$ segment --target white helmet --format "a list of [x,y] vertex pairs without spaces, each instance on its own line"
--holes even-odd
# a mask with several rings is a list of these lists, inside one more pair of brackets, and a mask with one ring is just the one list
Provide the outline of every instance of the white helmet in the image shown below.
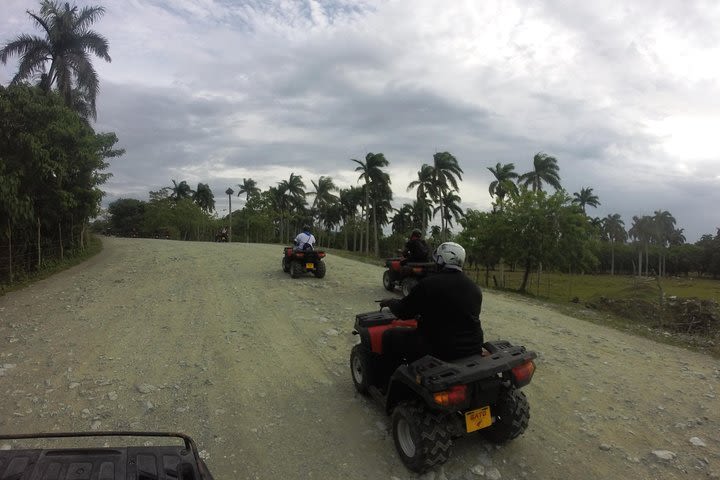
[[466,255],[465,249],[459,244],[452,242],[446,242],[439,245],[433,254],[433,259],[439,266],[449,268],[458,269],[462,269],[465,261]]

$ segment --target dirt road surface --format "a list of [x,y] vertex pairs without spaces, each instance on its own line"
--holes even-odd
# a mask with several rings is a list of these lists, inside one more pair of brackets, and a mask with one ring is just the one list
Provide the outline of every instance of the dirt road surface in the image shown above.
[[[375,310],[374,300],[388,296],[381,284],[382,268],[328,255],[326,278],[290,278],[280,267],[281,246],[104,238],[105,251],[84,264],[0,298],[0,433],[82,430],[179,430],[194,436],[217,479],[408,479],[417,477],[403,467],[394,450],[389,419],[373,402],[355,393],[349,371],[349,352],[356,339],[351,333],[355,313]],[[531,404],[531,425],[524,436],[498,449],[477,436],[458,439],[449,463],[420,477],[426,479],[663,479],[720,478],[720,365],[716,359],[574,319],[523,299],[486,292],[482,317],[487,339],[507,339],[539,352],[538,369],[532,383],[525,390]]]

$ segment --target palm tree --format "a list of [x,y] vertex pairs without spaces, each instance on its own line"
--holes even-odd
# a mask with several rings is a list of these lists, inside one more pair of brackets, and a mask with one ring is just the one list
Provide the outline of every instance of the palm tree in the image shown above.
[[[88,28],[105,13],[104,7],[88,6],[79,11],[77,6],[71,6],[67,2],[62,6],[57,2],[49,0],[41,0],[40,13],[27,12],[37,25],[44,30],[45,36],[23,34],[0,49],[0,60],[4,65],[10,56],[16,55],[20,57],[19,69],[11,83],[16,84],[26,80],[40,76],[40,88],[49,92],[55,85],[68,106],[74,107],[80,102],[91,118],[96,119],[95,101],[99,88],[99,79],[88,55],[93,54],[108,62],[111,61],[107,39]],[[50,65],[46,71],[48,61]]]
[[391,218],[392,229],[393,233],[405,235],[411,228],[413,223],[413,208],[411,204],[405,203],[401,208],[396,210],[396,214]]
[[643,268],[642,256],[643,248],[645,252],[645,275],[648,275],[649,271],[648,260],[648,247],[650,242],[653,237],[653,229],[654,229],[652,217],[646,216],[641,217],[633,216],[633,224],[628,231],[628,235],[636,240],[640,246],[638,260],[638,276],[642,276]]
[[420,227],[424,235],[427,230],[428,223],[432,217],[432,199],[435,195],[435,184],[433,180],[433,166],[424,163],[421,168],[417,173],[418,179],[411,182],[407,187],[407,191],[417,187],[416,196],[417,209],[421,212],[427,212],[427,215],[422,214],[418,217],[422,219]]
[[208,213],[212,212],[215,208],[215,203],[214,196],[208,184],[198,183],[196,191],[193,193],[192,198],[195,203],[204,211]]
[[511,163],[503,165],[498,162],[494,169],[491,167],[487,167],[490,172],[494,175],[495,180],[490,183],[489,190],[491,197],[495,197],[497,201],[498,210],[502,210],[504,197],[509,194],[513,195],[518,193],[517,185],[512,181],[520,176],[514,171],[514,164]]
[[665,269],[665,251],[675,230],[676,219],[667,211],[656,210],[652,218],[654,229],[654,236],[657,243],[660,247],[660,252],[658,255],[658,275],[663,277]]
[[173,186],[170,188],[172,192],[170,198],[174,199],[176,202],[182,199],[187,198],[191,198],[195,192],[190,188],[186,181],[176,182],[173,178]]
[[240,188],[239,189],[237,195],[239,198],[242,194],[246,194],[246,204],[250,198],[255,196],[259,194],[260,190],[257,186],[256,181],[251,178],[243,178],[241,183],[236,185]]
[[325,205],[331,204],[337,201],[338,197],[331,192],[333,192],[338,190],[331,177],[321,176],[317,183],[313,180],[310,180],[315,190],[314,192],[307,192],[310,194],[315,196],[311,207],[312,209],[321,208]]
[[434,200],[438,202],[439,206],[434,210],[441,212],[441,231],[444,236],[447,230],[445,222],[447,218],[443,215],[446,211],[443,203],[448,194],[458,190],[458,180],[462,180],[461,174],[464,173],[454,156],[448,152],[434,153],[433,160],[432,173],[433,183],[432,192],[434,195]]
[[[355,168],[355,171],[360,173],[358,180],[364,180],[365,184],[365,199],[364,208],[366,220],[366,254],[369,254],[369,241],[370,213],[372,213],[374,229],[374,249],[376,256],[379,249],[377,215],[377,210],[375,207],[375,196],[371,194],[379,190],[382,185],[390,185],[390,180],[389,175],[380,169],[389,165],[389,163],[382,153],[375,154],[371,152],[366,155],[364,163],[353,158],[351,161],[356,162],[359,166]],[[371,203],[371,195],[373,199]]]
[[429,201],[414,200],[412,203],[413,221],[413,227],[421,229],[424,235],[427,231],[427,226],[433,215],[433,212]]
[[603,229],[607,239],[610,241],[611,247],[611,275],[614,275],[614,247],[617,242],[624,242],[627,238],[627,233],[624,227],[624,223],[620,215],[616,213],[617,214],[608,215],[602,222]]
[[453,223],[453,218],[457,221],[464,215],[459,205],[461,198],[456,194],[452,192],[448,192],[442,199],[441,206],[436,207],[435,213],[440,213],[441,217],[444,221],[445,228],[449,230]]
[[573,193],[574,197],[571,203],[576,203],[581,207],[584,214],[586,213],[586,206],[588,205],[597,208],[600,204],[599,200],[597,196],[593,194],[593,189],[589,187],[582,187],[579,194],[578,192]]
[[340,190],[339,195],[339,201],[341,208],[341,216],[343,224],[344,236],[344,248],[349,250],[348,239],[348,231],[351,225],[353,230],[353,251],[357,251],[356,239],[357,241],[356,216],[358,207],[362,204],[364,194],[362,188],[350,186],[349,188]]
[[553,157],[538,151],[533,160],[534,167],[532,171],[523,174],[518,177],[518,183],[522,183],[525,186],[531,186],[533,191],[537,191],[542,190],[543,181],[558,190],[562,189],[561,188],[559,173],[559,168],[557,164],[557,160]]
[[[296,220],[300,217],[303,209],[306,203],[305,200],[306,195],[304,182],[302,180],[302,176],[293,174],[294,172],[290,174],[289,179],[279,182],[278,189],[282,196],[284,197],[281,206],[283,207],[281,212],[286,212],[290,214],[295,214]],[[290,224],[290,220],[288,217],[286,224],[289,234]]]

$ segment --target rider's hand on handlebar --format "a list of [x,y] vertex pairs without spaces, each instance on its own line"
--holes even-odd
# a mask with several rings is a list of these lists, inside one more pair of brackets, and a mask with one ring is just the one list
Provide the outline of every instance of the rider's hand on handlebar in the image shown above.
[[379,301],[379,305],[381,309],[385,307],[389,307],[394,301],[396,299],[392,298],[387,298]]

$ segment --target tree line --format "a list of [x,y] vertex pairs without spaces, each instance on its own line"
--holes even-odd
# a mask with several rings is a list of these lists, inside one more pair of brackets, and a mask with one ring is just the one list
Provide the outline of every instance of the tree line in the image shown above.
[[104,14],[102,7],[77,7],[45,0],[40,3],[40,12],[27,12],[44,36],[22,34],[0,48],[0,60],[4,65],[10,57],[17,55],[20,59],[18,71],[8,87],[0,86],[0,233],[0,279],[12,282],[17,277],[41,268],[46,264],[83,250],[86,246],[89,220],[97,216],[103,194],[100,188],[111,174],[102,172],[108,167],[107,159],[121,155],[124,150],[113,148],[118,140],[114,133],[96,133],[89,122],[96,118],[95,102],[99,87],[99,79],[90,59],[91,53],[110,62],[107,40],[89,27]]

